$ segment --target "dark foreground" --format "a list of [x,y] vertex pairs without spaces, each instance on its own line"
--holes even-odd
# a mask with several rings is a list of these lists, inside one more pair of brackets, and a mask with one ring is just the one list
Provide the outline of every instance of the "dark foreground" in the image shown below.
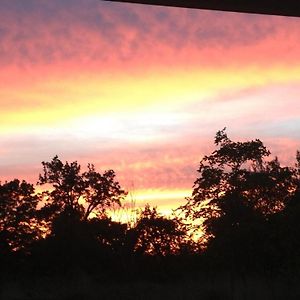
[[[186,203],[178,208],[172,217],[161,216],[156,209],[147,205],[137,213],[135,221],[125,224],[113,221],[107,214],[108,209],[121,206],[121,201],[126,194],[117,181],[113,170],[106,171],[102,174],[96,171],[93,165],[88,165],[86,172],[81,172],[78,162],[64,163],[56,156],[49,162],[43,162],[43,174],[39,176],[39,185],[49,184],[53,188],[37,194],[33,185],[17,179],[0,185],[0,300],[134,299],[300,299],[299,281],[300,277],[300,150],[296,154],[296,161],[293,167],[281,166],[278,158],[269,159],[270,152],[259,139],[243,142],[235,142],[229,139],[224,128],[215,135],[216,150],[201,160],[192,196],[185,199]],[[200,228],[203,234],[197,242],[193,238],[193,233]],[[84,199],[85,206],[79,200]]]
[[93,278],[82,271],[67,277],[46,278],[40,278],[30,282],[25,279],[17,281],[12,280],[2,283],[1,290],[0,299],[7,300],[54,300],[58,299],[62,300],[73,299],[71,300],[89,299],[93,300],[100,299],[202,299],[294,299],[300,299],[300,287],[297,283],[299,278],[287,279],[281,278],[245,277],[244,278],[238,277],[234,278],[228,274],[224,274],[210,278],[201,277],[193,279],[186,279],[179,282],[165,282],[143,281],[116,283],[104,283],[99,279]]

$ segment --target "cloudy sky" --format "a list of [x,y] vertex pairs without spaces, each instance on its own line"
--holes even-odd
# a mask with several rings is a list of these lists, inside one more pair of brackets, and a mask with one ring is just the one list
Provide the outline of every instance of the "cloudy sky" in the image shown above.
[[213,139],[216,131],[226,126],[229,137],[239,140],[260,138],[284,164],[293,164],[296,150],[300,145],[300,19],[274,16],[265,16],[113,3],[94,0],[0,0],[0,177],[2,181],[17,178],[36,183],[41,169],[41,161],[49,161],[56,154],[64,161],[78,160],[84,166],[89,162],[94,163],[99,171],[114,169],[121,184],[141,204],[148,203],[167,209],[184,203],[184,197],[190,195],[200,157],[213,151]]

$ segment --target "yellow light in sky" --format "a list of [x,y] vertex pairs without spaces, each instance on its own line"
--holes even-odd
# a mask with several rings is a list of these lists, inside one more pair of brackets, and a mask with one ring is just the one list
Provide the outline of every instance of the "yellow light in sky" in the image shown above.
[[125,199],[124,198],[123,208],[108,211],[108,214],[113,220],[128,223],[134,222],[140,210],[144,208],[147,203],[152,207],[156,207],[159,213],[168,217],[172,215],[173,210],[185,203],[185,197],[190,196],[191,194],[191,190],[173,190],[151,189],[145,190],[139,190],[129,193]]
[[127,202],[134,201],[137,207],[143,207],[147,204],[150,204],[152,206],[159,206],[160,211],[161,210],[167,211],[171,214],[172,209],[176,208],[176,205],[179,206],[185,202],[185,198],[190,196],[192,191],[191,189],[174,189],[170,190],[160,189],[140,189],[142,190],[137,190],[129,193],[124,201]]
[[188,101],[202,101],[224,90],[237,90],[253,86],[276,82],[283,82],[300,79],[300,67],[262,69],[249,68],[240,70],[222,70],[196,69],[187,71],[173,70],[172,73],[158,70],[155,74],[149,74],[143,77],[120,75],[106,77],[95,74],[88,74],[78,77],[58,78],[51,78],[51,74],[45,79],[41,78],[32,86],[19,87],[17,82],[13,90],[3,87],[1,93],[2,97],[8,96],[19,109],[4,107],[0,113],[1,121],[0,128],[2,133],[9,131],[20,131],[20,128],[42,126],[61,126],[65,122],[82,117],[88,117],[95,114],[104,116],[112,112],[126,114],[135,112],[156,110],[160,107],[175,106]]

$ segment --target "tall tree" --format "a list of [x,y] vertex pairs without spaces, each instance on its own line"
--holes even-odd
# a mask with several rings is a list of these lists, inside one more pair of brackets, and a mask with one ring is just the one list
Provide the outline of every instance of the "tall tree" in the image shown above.
[[115,174],[113,170],[108,170],[101,174],[95,170],[95,166],[88,164],[86,173],[81,171],[81,167],[76,161],[63,163],[56,155],[50,162],[42,162],[43,166],[43,173],[39,177],[39,185],[46,185],[49,189],[43,193],[44,205],[40,211],[41,218],[47,220],[50,233],[43,243],[39,243],[35,249],[38,259],[38,264],[44,264],[45,269],[53,267],[60,271],[67,270],[77,267],[90,269],[94,268],[96,263],[104,262],[108,261],[110,256],[118,252],[123,243],[125,236],[126,225],[122,225],[112,221],[108,216],[107,211],[111,206],[116,205],[120,206],[122,198],[127,194],[115,179]]
[[26,182],[15,179],[15,180],[1,184],[0,182],[0,252],[7,252],[19,250],[27,250],[29,245],[34,241],[40,237],[41,231],[39,227],[36,213],[38,204],[40,200],[39,196],[35,194],[35,191],[33,185]]
[[234,229],[258,219],[267,219],[269,215],[281,210],[285,205],[290,196],[290,192],[295,188],[292,180],[293,170],[287,167],[281,167],[277,158],[270,160],[265,159],[271,154],[259,139],[243,142],[235,142],[229,139],[226,132],[226,127],[222,130],[217,132],[215,139],[215,144],[217,148],[211,155],[205,157],[200,161],[200,165],[198,171],[199,175],[194,184],[192,197],[187,198],[187,203],[181,207],[186,216],[195,220],[200,219],[204,220],[203,224],[206,239],[213,236],[220,236],[232,231]]

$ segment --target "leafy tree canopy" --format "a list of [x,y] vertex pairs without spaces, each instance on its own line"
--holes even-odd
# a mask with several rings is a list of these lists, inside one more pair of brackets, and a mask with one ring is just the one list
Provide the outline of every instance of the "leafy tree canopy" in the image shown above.
[[200,161],[200,165],[198,170],[199,176],[194,183],[192,197],[187,198],[187,203],[181,207],[186,216],[194,220],[200,219],[204,220],[203,226],[207,236],[216,236],[260,218],[267,219],[269,215],[281,210],[285,205],[289,198],[291,193],[295,188],[293,181],[293,169],[281,166],[277,158],[270,160],[266,160],[270,153],[259,139],[243,142],[235,142],[229,139],[226,132],[226,127],[222,130],[217,132],[214,143],[217,148],[211,155],[206,156]]
[[1,184],[0,182],[0,241],[1,247],[0,251],[8,252],[14,250],[21,250],[26,248],[31,243],[38,238],[41,233],[37,225],[37,206],[40,200],[38,196],[35,193],[33,185],[26,182],[15,179],[15,180]]
[[183,224],[179,218],[168,218],[159,214],[156,208],[152,208],[147,204],[144,209],[141,210],[135,226],[132,230],[136,237],[135,246],[135,252],[143,254],[151,255],[164,256],[172,254],[177,254],[192,248],[193,242],[188,239],[187,231],[187,227]]
[[71,163],[64,163],[56,156],[49,162],[42,162],[43,168],[43,173],[39,177],[39,185],[48,184],[52,186],[52,190],[44,193],[46,200],[46,204],[43,209],[44,216],[50,218],[64,211],[68,214],[76,214],[80,220],[86,220],[93,215],[98,216],[105,215],[106,210],[114,204],[121,205],[121,201],[126,193],[120,186],[119,182],[115,181],[115,172],[112,170],[107,170],[102,174],[96,171],[94,165],[88,164],[86,172],[81,172],[81,166],[75,161]]

